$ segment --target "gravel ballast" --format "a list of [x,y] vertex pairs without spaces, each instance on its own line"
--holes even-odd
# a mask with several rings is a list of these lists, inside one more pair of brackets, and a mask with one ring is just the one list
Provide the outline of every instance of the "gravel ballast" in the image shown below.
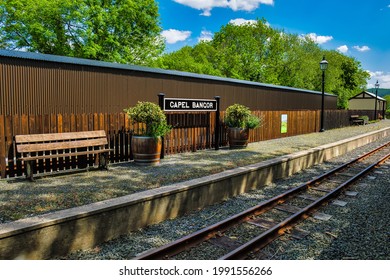
[[[390,170],[387,163],[350,189],[358,192],[357,197],[339,197],[348,203],[345,207],[330,205],[324,207],[319,211],[333,216],[329,221],[321,221],[310,218],[297,226],[309,232],[309,236],[297,241],[287,234],[262,251],[258,258],[277,259],[390,259],[389,243],[390,239],[390,233],[388,227],[390,220],[388,213],[390,209],[388,185],[390,180]],[[160,246],[214,223],[243,210],[257,204],[262,201],[311,179],[319,174],[351,159],[383,143],[390,141],[390,136],[346,154],[282,180],[277,181],[261,189],[244,194],[219,204],[208,207],[202,210],[189,213],[183,217],[153,225],[98,246],[90,250],[81,251],[68,255],[62,259],[129,259],[146,250]],[[384,121],[378,124],[334,130],[326,132],[261,142],[267,147],[267,155],[275,156],[299,150],[317,146],[353,136],[357,133],[366,133],[369,127],[379,129],[379,125],[388,125],[389,121]],[[216,162],[221,158],[214,157],[202,159],[201,153],[179,155],[168,157],[161,166],[181,168],[173,163],[182,157],[199,157],[193,160],[194,170],[201,169],[204,161]],[[214,259],[215,255],[210,250],[206,250],[199,256],[186,255],[182,258],[195,259]],[[221,155],[233,158],[232,151],[224,150]],[[250,146],[247,152],[253,151],[256,144]],[[187,168],[191,165],[185,165],[181,167]],[[235,165],[239,165],[236,161],[232,160]]]

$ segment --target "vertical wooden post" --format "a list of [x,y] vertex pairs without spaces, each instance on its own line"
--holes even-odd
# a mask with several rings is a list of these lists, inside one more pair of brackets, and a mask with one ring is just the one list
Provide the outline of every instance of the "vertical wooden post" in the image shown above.
[[216,99],[216,110],[215,127],[215,150],[219,150],[220,134],[220,98],[222,97],[218,96],[213,97]]
[[8,157],[8,152],[6,151],[6,147],[5,140],[6,142],[5,131],[5,117],[4,115],[0,115],[0,178],[5,178],[6,176],[6,157]]
[[[164,110],[164,102],[165,94],[163,93],[159,93],[158,96],[159,101],[159,105],[162,110]],[[160,158],[163,159],[164,159],[165,153],[165,145],[164,136],[161,137],[162,142],[161,153]]]

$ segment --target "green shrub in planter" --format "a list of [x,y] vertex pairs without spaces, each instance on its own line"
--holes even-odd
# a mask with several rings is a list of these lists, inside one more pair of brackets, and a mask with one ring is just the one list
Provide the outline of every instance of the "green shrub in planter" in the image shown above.
[[246,123],[246,128],[250,129],[254,129],[260,127],[261,123],[261,119],[254,115],[250,115],[247,120]]
[[163,111],[157,104],[150,102],[142,102],[138,101],[138,102],[135,106],[124,110],[127,114],[130,119],[135,123],[140,123],[145,124],[145,129],[138,133],[142,136],[157,137],[163,136],[170,132],[171,128],[167,123],[166,117]]
[[225,118],[224,120],[225,124],[229,127],[249,129],[253,129],[259,127],[261,124],[261,119],[252,114],[249,108],[243,105],[237,104],[236,104],[229,106],[226,110]]
[[261,119],[252,114],[249,108],[245,106],[239,104],[230,105],[226,110],[225,118],[224,119],[225,123],[228,127],[228,134],[229,144],[231,149],[239,149],[246,148],[248,143],[249,137],[249,129],[253,129],[259,127],[261,124]]

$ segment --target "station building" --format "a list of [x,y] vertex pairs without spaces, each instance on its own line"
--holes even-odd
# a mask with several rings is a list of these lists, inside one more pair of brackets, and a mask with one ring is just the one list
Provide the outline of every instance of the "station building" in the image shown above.
[[[122,112],[124,108],[135,105],[139,101],[146,101],[157,102],[157,95],[163,92],[167,97],[176,98],[207,99],[221,96],[221,111],[225,110],[229,106],[235,103],[243,104],[253,110],[271,111],[276,110],[321,110],[321,92],[220,77],[176,71],[106,62],[84,59],[16,51],[0,50],[0,105],[0,115],[20,114],[109,113]],[[337,110],[337,95],[325,93],[325,110]]]
[[370,110],[374,111],[375,109],[375,102],[377,103],[376,106],[378,114],[383,117],[385,114],[387,103],[385,99],[372,93],[367,91],[363,91],[349,99],[349,109],[352,110]]

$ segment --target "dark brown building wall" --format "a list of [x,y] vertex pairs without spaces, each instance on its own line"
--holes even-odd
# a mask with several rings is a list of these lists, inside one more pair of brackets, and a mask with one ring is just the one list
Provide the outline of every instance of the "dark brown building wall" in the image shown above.
[[[111,113],[122,112],[124,108],[135,105],[137,101],[149,101],[158,102],[157,93],[165,93],[167,97],[198,98],[204,98],[211,99],[215,96],[221,96],[221,110],[234,103],[244,104],[254,110],[316,110],[321,108],[321,93],[261,84],[188,73],[155,69],[55,56],[7,51],[0,51],[0,115],[18,114]],[[337,96],[327,95],[325,101],[325,109],[336,109]]]

